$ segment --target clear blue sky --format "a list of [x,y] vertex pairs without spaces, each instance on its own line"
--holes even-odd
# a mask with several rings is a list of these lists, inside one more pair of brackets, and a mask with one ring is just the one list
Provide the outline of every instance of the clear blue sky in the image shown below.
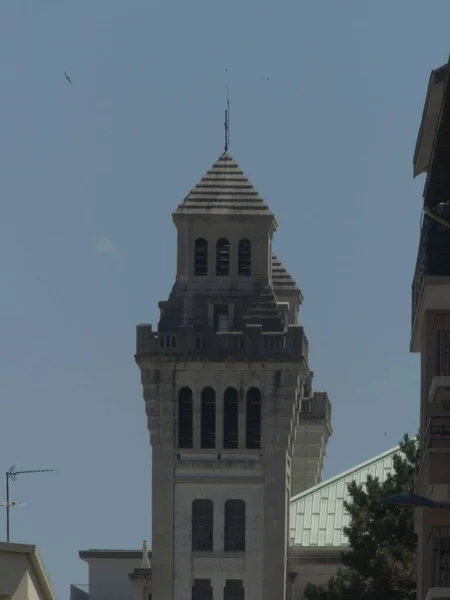
[[[301,286],[305,299],[300,318],[307,331],[316,388],[328,391],[333,403],[333,435],[328,448],[325,475],[330,476],[395,445],[405,431],[415,433],[418,425],[419,360],[409,353],[410,291],[418,242],[423,179],[413,181],[411,164],[429,73],[448,59],[450,7],[448,0],[430,4],[409,0],[395,2],[226,0],[4,0],[0,3],[1,189],[0,247],[2,282],[0,321],[0,468],[55,468],[54,474],[22,476],[12,487],[12,498],[28,504],[12,511],[11,541],[37,543],[61,600],[68,597],[70,583],[87,583],[87,567],[77,558],[79,548],[137,548],[151,533],[151,457],[139,375],[133,359],[136,323],[158,321],[157,302],[167,297],[175,276],[175,233],[170,214],[222,151],[225,92],[228,71],[232,102],[230,151],[276,214],[279,224],[274,250]],[[4,539],[6,522],[2,511],[0,537]],[[73,78],[73,86],[64,81],[64,70]],[[5,497],[1,475],[0,500]]]

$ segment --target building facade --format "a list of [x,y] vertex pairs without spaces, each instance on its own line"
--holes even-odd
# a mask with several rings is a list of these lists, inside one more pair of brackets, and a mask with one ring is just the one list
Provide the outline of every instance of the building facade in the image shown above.
[[140,370],[153,455],[152,490],[152,600],[219,600],[269,600],[285,598],[288,584],[289,509],[291,497],[320,482],[327,439],[331,433],[329,400],[325,393],[312,393],[312,374],[308,362],[308,341],[297,316],[302,300],[301,291],[273,253],[272,242],[277,226],[275,217],[233,158],[225,151],[172,214],[178,236],[176,280],[168,299],[158,304],[161,312],[156,332],[151,325],[138,325],[136,361]]
[[[341,560],[342,552],[349,549],[349,544],[343,529],[349,522],[349,515],[345,508],[345,502],[350,500],[348,484],[354,480],[357,484],[364,484],[369,476],[376,477],[382,482],[393,472],[393,457],[400,451],[399,447],[395,447],[299,494],[291,498],[289,523],[288,578],[286,600],[302,600],[305,586],[310,582],[317,585],[326,584],[342,565]],[[72,585],[70,596],[71,600],[153,600],[152,571],[145,563],[142,550],[92,550],[79,551],[79,557],[89,565],[88,584]],[[224,596],[219,594],[219,600]]]
[[[414,176],[426,172],[426,180],[424,192],[424,213],[417,261],[412,288],[412,328],[411,351],[421,354],[420,461],[416,487],[417,493],[438,502],[450,502],[450,343],[450,179],[449,158],[450,136],[450,85],[448,64],[431,73],[414,159]],[[450,511],[421,507],[416,509],[416,529],[418,536],[418,600],[450,598]]]

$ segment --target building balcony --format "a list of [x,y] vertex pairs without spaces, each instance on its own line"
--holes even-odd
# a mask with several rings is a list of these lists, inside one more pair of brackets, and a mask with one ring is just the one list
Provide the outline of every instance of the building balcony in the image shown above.
[[176,333],[164,332],[154,332],[151,325],[137,325],[137,345],[135,358],[137,362],[146,357],[164,356],[189,359],[196,358],[207,360],[225,360],[229,358],[236,360],[247,360],[253,358],[259,358],[279,360],[297,360],[304,359],[307,363],[308,355],[308,341],[302,326],[289,326],[287,332],[279,333],[263,332],[261,325],[247,325],[243,332],[224,331],[203,333],[195,332],[192,326],[181,327]]
[[430,417],[426,431],[424,440],[426,450],[435,449],[448,449],[450,452],[450,417],[443,417],[440,416],[436,417]]
[[426,600],[437,600],[450,598],[450,527],[444,526],[432,527],[429,543],[430,570],[429,575],[429,587]]
[[[420,351],[421,338],[420,333],[426,311],[433,310],[437,311],[444,310],[450,310],[450,229],[425,214],[422,227],[415,271],[412,287],[412,330],[411,351]],[[433,208],[434,213],[450,223],[450,205],[438,205]]]

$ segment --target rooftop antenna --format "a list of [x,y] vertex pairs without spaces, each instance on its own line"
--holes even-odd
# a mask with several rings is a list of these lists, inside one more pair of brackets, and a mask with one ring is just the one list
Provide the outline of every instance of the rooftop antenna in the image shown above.
[[15,470],[16,468],[14,464],[6,473],[6,503],[2,503],[2,505],[6,505],[7,535],[7,542],[11,541],[10,540],[10,520],[9,510],[11,506],[19,506],[22,504],[14,502],[10,502],[9,497],[9,481],[17,481],[17,475],[21,474],[36,473],[51,472],[54,470],[52,469],[28,470],[18,471]]
[[227,107],[225,110],[225,121],[224,125],[225,129],[225,153],[226,151],[227,153],[230,140],[230,129],[229,122],[230,110],[229,91],[229,87],[227,84]]

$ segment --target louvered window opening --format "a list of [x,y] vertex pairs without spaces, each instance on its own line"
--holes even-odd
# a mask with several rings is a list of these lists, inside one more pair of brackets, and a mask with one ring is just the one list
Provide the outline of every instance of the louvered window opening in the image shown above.
[[229,276],[230,254],[230,247],[228,239],[221,239],[217,241],[216,250],[216,276]]
[[189,449],[193,448],[193,397],[192,390],[186,387],[179,390],[178,403],[178,447],[181,449]]
[[213,502],[208,499],[196,499],[192,505],[192,551],[213,551]]
[[240,241],[238,247],[238,275],[243,276],[251,276],[251,244],[249,240],[244,239]]
[[215,448],[216,440],[216,408],[215,391],[209,387],[203,390],[201,394],[201,449],[211,449]]
[[224,395],[223,434],[223,441],[224,449],[238,449],[238,391],[233,388],[227,388]]
[[246,449],[261,449],[261,394],[259,389],[255,388],[251,388],[247,393],[246,404]]
[[241,500],[227,500],[225,504],[225,551],[245,551],[245,530],[246,526],[245,509],[245,502]]
[[197,276],[207,276],[208,272],[208,244],[206,240],[202,238],[200,238],[195,241],[194,264],[194,274]]

